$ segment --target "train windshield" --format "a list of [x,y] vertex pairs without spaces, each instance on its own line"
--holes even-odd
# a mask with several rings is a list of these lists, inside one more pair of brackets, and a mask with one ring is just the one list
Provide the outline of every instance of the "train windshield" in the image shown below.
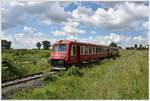
[[53,45],[53,47],[52,51],[55,52],[65,52],[66,50],[66,44],[61,44],[57,45]]

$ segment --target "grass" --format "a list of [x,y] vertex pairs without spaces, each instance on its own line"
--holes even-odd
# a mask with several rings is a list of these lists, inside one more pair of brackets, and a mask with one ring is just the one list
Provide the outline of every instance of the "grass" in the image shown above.
[[49,68],[50,70],[50,64],[47,62],[49,57],[50,57],[50,50],[35,50],[19,49],[4,49],[6,50],[2,50],[2,80],[12,79],[18,77],[25,75],[26,75],[30,74],[44,71]]
[[12,94],[12,99],[148,99],[148,51],[144,50],[136,51],[138,50],[130,50],[128,51],[121,51],[121,57],[116,58],[116,60],[110,59],[106,59],[100,62],[97,62],[89,65],[80,69],[80,72],[84,73],[83,74],[83,76],[71,75],[64,75],[67,73],[62,73],[62,75],[57,77],[57,80],[50,82],[46,83],[46,85],[40,88],[32,88],[17,92],[13,95]]

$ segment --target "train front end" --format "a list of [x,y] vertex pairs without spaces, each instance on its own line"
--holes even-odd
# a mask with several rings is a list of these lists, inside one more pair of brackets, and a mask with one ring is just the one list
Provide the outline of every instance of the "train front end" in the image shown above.
[[61,42],[53,44],[52,49],[50,60],[51,60],[52,69],[55,70],[66,70],[67,63],[68,59],[68,45],[66,43]]

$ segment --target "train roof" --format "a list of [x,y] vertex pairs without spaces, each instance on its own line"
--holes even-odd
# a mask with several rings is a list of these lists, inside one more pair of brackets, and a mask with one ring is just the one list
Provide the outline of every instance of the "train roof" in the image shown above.
[[87,45],[98,46],[107,47],[114,48],[116,47],[107,46],[95,44],[89,43],[79,42],[75,40],[76,41],[68,40],[61,40],[57,41],[53,44],[68,44],[75,43],[83,45]]

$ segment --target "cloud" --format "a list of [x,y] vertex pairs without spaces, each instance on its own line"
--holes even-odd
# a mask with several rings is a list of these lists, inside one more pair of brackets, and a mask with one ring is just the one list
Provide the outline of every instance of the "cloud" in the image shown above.
[[142,28],[144,28],[147,32],[148,30],[148,26],[149,22],[147,21],[146,21],[142,23]]
[[[14,12],[12,8],[12,10],[3,8],[1,12],[3,13],[1,13],[2,15],[2,21],[1,19],[2,23],[2,29],[13,28],[17,26],[17,25],[21,25],[25,23],[24,22],[22,15],[24,14],[20,15],[22,14],[17,11],[19,10],[17,10]],[[19,9],[21,8],[17,7],[17,9]]]
[[25,26],[22,32],[20,33],[14,33],[14,35],[9,35],[4,33],[2,39],[4,39],[8,40],[12,42],[12,47],[15,48],[27,48],[29,49],[36,48],[35,44],[40,41],[40,42],[44,40],[43,33],[37,31],[37,29],[31,27]]
[[[37,25],[45,24],[51,27],[57,27],[52,29],[50,29],[50,31],[52,38],[49,40],[53,42],[62,38],[67,39],[77,40],[85,42],[89,42],[107,45],[112,41],[117,43],[120,45],[124,46],[133,45],[137,42],[138,44],[142,43],[147,44],[147,39],[143,36],[145,35],[133,36],[127,36],[121,34],[117,34],[115,33],[127,32],[142,31],[142,33],[148,33],[148,6],[143,3],[129,2],[118,2],[120,3],[114,2],[111,6],[111,2],[107,3],[107,2],[103,5],[108,7],[104,8],[100,7],[95,10],[88,8],[84,7],[80,4],[77,8],[72,11],[67,10],[65,12],[64,7],[69,5],[72,2],[33,2],[29,1],[27,2],[8,2],[6,7],[4,4],[1,9],[2,13],[2,30],[6,30],[5,31],[9,28],[14,28],[21,25],[24,26],[22,32],[16,33],[14,35],[10,35],[6,34],[5,37],[6,39],[11,40],[15,43],[15,47],[26,47],[33,48],[36,42],[44,39],[48,39],[45,34],[30,26],[25,25],[28,24],[28,25],[33,22],[32,21],[36,20],[37,26],[36,24],[37,29],[39,26]],[[103,32],[106,33],[111,33],[107,35],[101,35],[99,34]],[[30,20],[27,19],[31,19],[31,22],[27,22],[30,21]],[[99,4],[102,2],[98,2]],[[106,29],[106,31],[104,30],[102,29]]]
[[[146,19],[148,19],[148,6],[145,5],[141,3],[137,4],[138,3],[129,2],[126,2],[122,3],[118,3],[112,8],[105,9],[103,8],[98,8],[95,12],[91,10],[87,9],[89,8],[84,8],[84,10],[81,10],[81,8],[79,8],[73,11],[72,14],[74,17],[75,18],[88,25],[90,25],[103,28],[112,32],[125,31],[132,31],[139,30],[140,28],[140,24]],[[89,12],[90,10],[90,14]],[[81,11],[83,12],[80,12]]]
[[60,24],[61,22],[65,22],[70,18],[72,17],[70,13],[64,11],[64,7],[63,9],[59,4],[59,2],[9,2],[7,6],[7,11],[5,5],[4,8],[2,10],[2,29],[4,29],[16,27],[16,26],[25,24],[25,19],[26,21],[27,17],[33,17],[37,18],[38,21],[42,23],[50,25],[50,24],[55,23]]
[[79,18],[83,16],[90,16],[94,14],[94,13],[91,8],[87,8],[80,6],[78,8],[73,11],[73,16],[77,18]]
[[94,35],[98,33],[94,31],[93,31],[89,32]]
[[37,31],[36,29],[30,27],[24,26],[24,32],[29,33],[33,33]]
[[65,36],[67,34],[65,32],[61,31],[53,31],[55,32],[51,32],[56,36]]
[[56,30],[54,33],[53,31],[54,35],[59,36],[71,35],[84,34],[85,34],[86,31],[82,29],[79,28],[80,23],[79,22],[75,20],[69,19],[67,23],[66,21],[64,24],[64,26],[61,31]]
[[[62,5],[66,5],[70,3],[70,2],[33,2],[29,1],[31,2],[9,2],[7,6],[7,10],[5,6],[2,8],[2,29],[12,28],[18,26],[16,25],[21,25],[25,24],[25,18],[30,17],[35,17],[40,23],[44,23],[45,24],[50,25],[54,23],[60,25],[60,24],[64,25],[64,23],[67,23],[69,19],[71,19],[79,23],[83,22],[85,26],[88,25],[99,27],[103,28],[112,32],[125,31],[132,31],[139,30],[141,26],[140,26],[143,21],[143,20],[148,19],[148,6],[144,5],[144,3],[129,2],[117,3],[113,3],[112,7],[107,9],[103,8],[99,8],[95,11],[94,12],[91,8],[87,8],[80,6],[71,13],[65,11]],[[112,3],[108,3],[108,5],[110,4]],[[69,32],[68,28],[66,28]],[[107,4],[106,2],[105,5]]]

